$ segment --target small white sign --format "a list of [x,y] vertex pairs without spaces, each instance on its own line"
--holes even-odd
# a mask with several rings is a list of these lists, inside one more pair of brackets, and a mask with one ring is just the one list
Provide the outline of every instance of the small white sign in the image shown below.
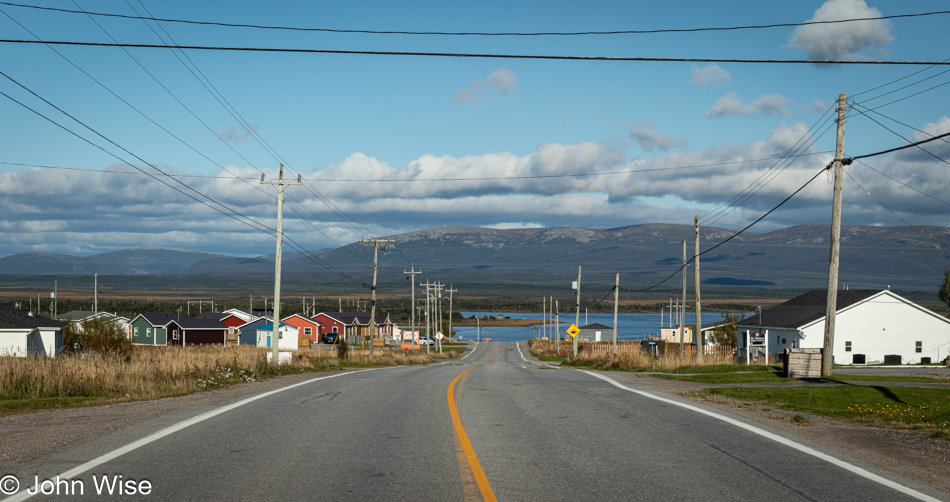
[[444,335],[440,332],[435,335],[435,338],[438,340],[442,340],[444,337]]

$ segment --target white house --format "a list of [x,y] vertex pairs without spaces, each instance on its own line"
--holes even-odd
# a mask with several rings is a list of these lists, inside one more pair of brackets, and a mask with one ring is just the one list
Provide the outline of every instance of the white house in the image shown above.
[[71,324],[73,329],[77,332],[82,333],[84,324],[94,322],[98,319],[102,323],[114,323],[122,333],[128,333],[130,322],[129,318],[106,312],[82,311],[78,310],[67,312],[56,317]]
[[53,357],[61,354],[63,349],[63,328],[68,324],[0,304],[0,356],[42,356]]
[[[950,319],[922,307],[888,290],[844,290],[837,293],[833,354],[835,364],[880,364],[886,355],[900,355],[904,364],[919,364],[922,358],[927,358],[936,363],[950,355]],[[770,356],[783,352],[785,348],[823,348],[824,326],[827,291],[814,290],[737,323],[739,354],[744,354],[748,346],[764,346]]]
[[[278,350],[294,351],[298,350],[298,345],[299,329],[291,325],[280,323],[278,330],[280,341],[279,339]],[[272,347],[271,340],[274,331],[273,322],[262,326],[257,329],[257,347]]]

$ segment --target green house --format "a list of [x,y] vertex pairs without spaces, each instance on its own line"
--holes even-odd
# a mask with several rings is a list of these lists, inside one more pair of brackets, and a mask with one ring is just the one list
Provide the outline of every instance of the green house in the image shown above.
[[179,314],[168,313],[148,312],[139,315],[132,320],[130,324],[131,343],[139,345],[159,345],[163,346],[167,345],[167,332],[166,325],[177,317]]

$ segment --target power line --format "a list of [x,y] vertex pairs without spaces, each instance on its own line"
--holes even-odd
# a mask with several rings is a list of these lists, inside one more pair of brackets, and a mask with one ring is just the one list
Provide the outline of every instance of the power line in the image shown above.
[[141,48],[243,52],[331,54],[356,55],[410,56],[425,57],[518,59],[543,60],[638,62],[677,62],[722,63],[775,64],[866,65],[889,65],[912,66],[917,65],[950,66],[950,61],[895,61],[873,60],[809,60],[763,59],[695,58],[599,56],[535,55],[521,54],[426,52],[404,51],[369,51],[330,49],[310,49],[298,48],[213,46],[117,43],[65,41],[7,39],[0,39],[0,43],[19,44],[45,44],[71,46]]
[[[856,108],[854,109],[876,124],[880,126],[889,132],[907,142],[911,141],[889,128],[884,125],[872,117],[868,115]],[[950,162],[938,156],[918,145],[914,145],[919,149],[925,153],[938,160],[949,165],[950,165]],[[945,142],[947,140],[942,140]]]
[[853,161],[860,159],[872,157],[910,148],[917,147],[922,144],[928,143],[945,137],[950,136],[950,132],[941,134],[928,139],[916,142],[898,147],[863,155],[841,159],[844,164],[848,165]]
[[[917,228],[895,212],[874,196],[866,189],[848,172],[844,171],[845,173],[851,180],[854,183],[871,198],[894,216],[910,227]],[[924,236],[934,242],[941,248],[946,249],[948,246],[928,236]]]
[[884,173],[865,163],[859,160],[857,162],[862,165],[893,181],[902,185],[920,194],[930,198],[936,201],[944,204],[950,206],[950,202],[945,201],[922,191]]
[[[754,221],[742,229],[711,247],[701,252],[698,256],[704,255],[725,244],[743,233],[783,205],[796,195],[813,181],[820,175],[829,169],[834,163],[830,163],[819,171],[811,178],[778,204],[769,210]],[[626,291],[633,292],[643,292],[651,290],[663,284],[678,274],[696,258],[696,254],[694,257],[689,259],[686,263],[660,282],[646,288],[634,290],[622,288]]]
[[[929,12],[823,21],[809,21],[794,23],[778,23],[755,25],[716,27],[682,28],[643,30],[587,31],[573,32],[454,32],[432,31],[343,29],[248,24],[147,17],[108,13],[87,13],[96,16],[131,19],[135,19],[197,25],[203,25],[225,27],[310,32],[368,34],[399,35],[475,36],[575,36],[598,35],[648,34],[705,32],[710,31],[732,31],[847,23],[852,22],[921,17],[950,14],[950,11],[933,11]],[[77,14],[82,12],[67,9],[19,4],[1,1],[0,4],[17,7]]]
[[[929,66],[931,67],[924,68],[904,76],[866,90],[851,94],[852,98],[856,96],[877,90],[888,86],[926,71],[934,67],[935,66]],[[950,58],[948,58],[943,61],[950,61]]]

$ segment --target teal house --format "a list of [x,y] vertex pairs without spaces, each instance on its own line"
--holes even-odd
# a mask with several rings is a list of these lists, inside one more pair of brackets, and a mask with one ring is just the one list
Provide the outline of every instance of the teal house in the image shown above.
[[167,330],[166,325],[170,322],[177,319],[180,314],[169,313],[147,312],[137,316],[131,321],[129,326],[131,343],[139,345],[159,345],[163,346],[167,345]]

